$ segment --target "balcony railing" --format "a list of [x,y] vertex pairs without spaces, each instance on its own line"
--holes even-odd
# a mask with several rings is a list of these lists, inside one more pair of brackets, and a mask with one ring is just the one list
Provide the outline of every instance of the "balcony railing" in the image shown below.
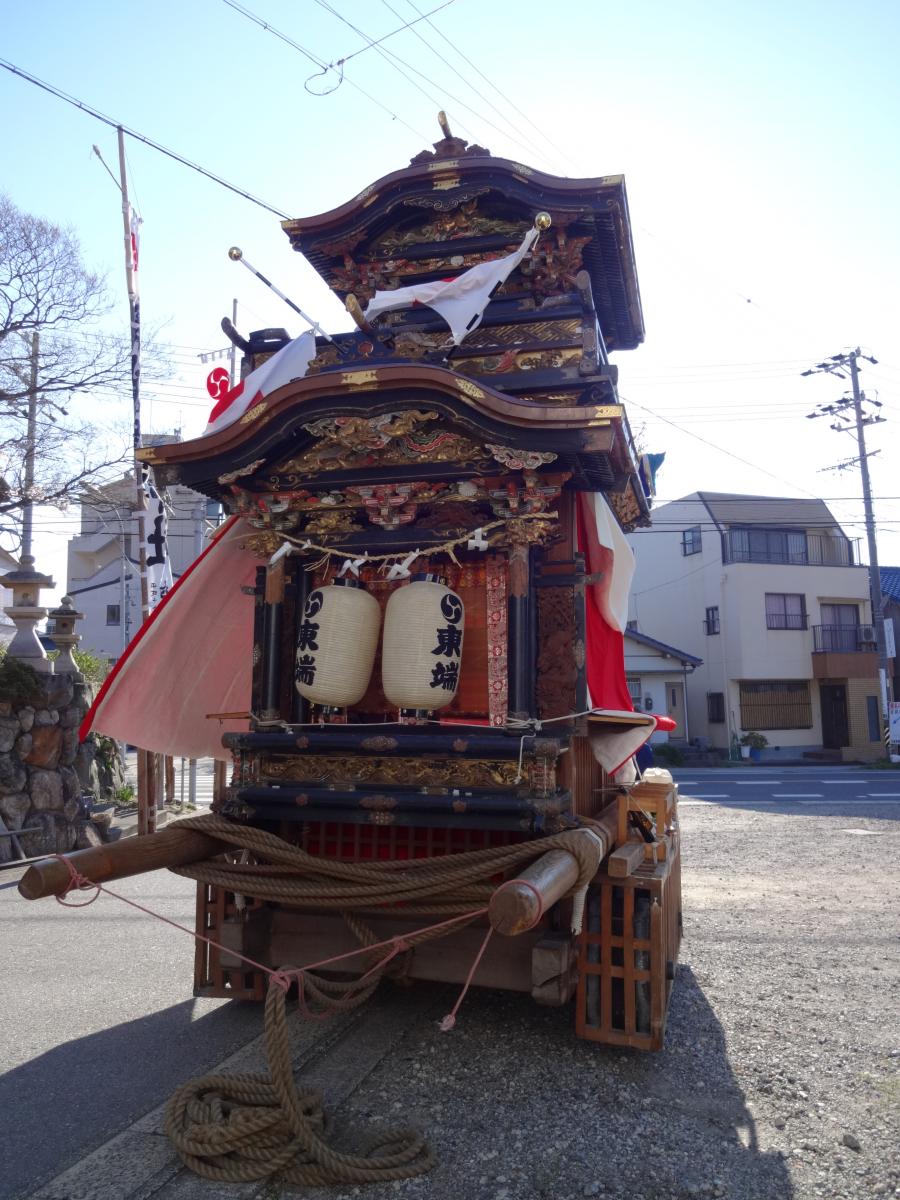
[[870,652],[876,648],[874,629],[869,625],[816,625],[812,627],[813,633],[813,653],[827,652],[844,653]]
[[754,563],[823,566],[860,566],[859,539],[849,539],[835,536],[794,532],[731,529],[723,532],[723,561],[727,563]]

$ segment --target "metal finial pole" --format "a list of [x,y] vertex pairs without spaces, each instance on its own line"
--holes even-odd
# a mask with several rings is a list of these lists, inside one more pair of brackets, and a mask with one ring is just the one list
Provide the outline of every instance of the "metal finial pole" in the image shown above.
[[241,249],[233,245],[228,251],[228,256],[232,261],[239,262],[249,270],[292,309],[298,314],[321,336],[326,340],[333,343],[334,339],[322,329],[320,325],[287,296],[245,258]]

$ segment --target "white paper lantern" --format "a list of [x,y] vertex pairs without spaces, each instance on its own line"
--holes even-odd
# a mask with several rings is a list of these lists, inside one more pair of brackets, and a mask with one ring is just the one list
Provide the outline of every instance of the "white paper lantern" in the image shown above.
[[377,600],[354,580],[342,579],[314,590],[307,598],[298,635],[294,683],[300,695],[316,704],[336,707],[355,704],[365,694],[371,677],[377,646],[381,614]]
[[383,689],[388,700],[399,708],[430,711],[442,708],[451,703],[457,691],[463,646],[464,608],[462,601],[438,576],[418,574],[409,585],[398,588],[390,597],[385,614],[382,659]]

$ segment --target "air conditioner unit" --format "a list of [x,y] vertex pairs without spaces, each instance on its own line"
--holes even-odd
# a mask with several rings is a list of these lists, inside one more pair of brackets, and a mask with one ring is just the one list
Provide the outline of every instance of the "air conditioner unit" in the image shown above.
[[872,625],[859,625],[857,628],[857,641],[859,645],[870,643],[875,645],[876,639],[875,627]]

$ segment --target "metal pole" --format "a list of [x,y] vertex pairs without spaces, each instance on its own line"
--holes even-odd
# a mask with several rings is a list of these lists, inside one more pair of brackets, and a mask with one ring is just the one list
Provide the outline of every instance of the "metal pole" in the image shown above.
[[878,559],[876,533],[865,439],[865,429],[862,403],[863,397],[859,386],[857,358],[861,351],[858,347],[847,356],[851,378],[859,455],[869,560],[870,593],[873,623],[875,627],[879,666],[883,721],[888,722],[890,687],[884,623],[883,600]]
[[23,556],[32,554],[33,516],[33,501],[31,494],[33,489],[36,446],[36,432],[39,338],[39,332],[33,332],[31,342],[30,375],[28,394],[28,402],[24,472],[24,493],[22,531],[22,547],[21,552]]
[[[128,196],[123,127],[117,129],[127,288],[129,303],[133,413],[133,433],[135,500],[139,546],[139,571],[142,619],[146,620],[149,613],[149,599],[146,556],[146,500],[142,483],[142,464],[137,456],[141,446],[140,379],[140,308],[135,276],[135,267],[132,237],[132,215]],[[156,796],[150,785],[149,752],[138,749],[138,829],[140,834],[156,832]]]
[[[231,340],[230,359],[230,387],[233,388],[237,385],[236,348],[235,343]],[[237,325],[237,313],[238,301],[234,297],[232,309],[232,327],[236,329]]]

